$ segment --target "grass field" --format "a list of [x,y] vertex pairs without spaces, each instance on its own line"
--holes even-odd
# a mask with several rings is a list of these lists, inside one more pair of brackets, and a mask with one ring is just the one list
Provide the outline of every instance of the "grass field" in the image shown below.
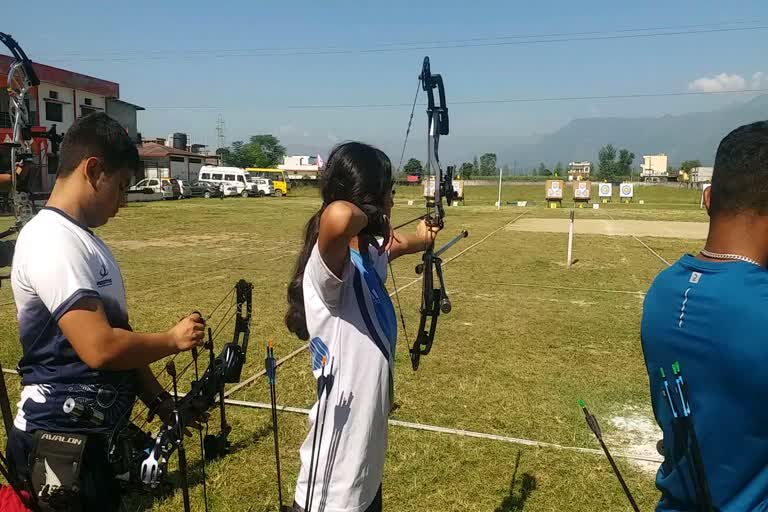
[[[578,235],[579,218],[706,222],[698,192],[664,187],[638,187],[636,197],[646,204],[602,205],[600,210],[578,210],[573,267],[566,268],[566,240],[563,234],[515,231],[507,228],[517,218],[567,218],[568,210],[543,208],[543,185],[505,184],[501,210],[495,210],[496,187],[466,187],[467,204],[449,209],[443,240],[465,228],[471,235],[446,254],[445,276],[454,309],[440,319],[434,348],[416,373],[411,370],[404,335],[398,335],[395,420],[584,448],[599,448],[576,403],[582,397],[598,417],[613,450],[659,457],[647,452],[648,432],[636,431],[652,419],[639,339],[639,322],[644,291],[665,264],[649,248],[668,261],[699,248],[701,241],[669,238]],[[283,327],[286,288],[305,221],[321,203],[312,189],[298,189],[288,198],[201,200],[131,204],[98,233],[111,246],[123,270],[132,324],[137,331],[167,330],[178,317],[194,309],[209,312],[240,277],[255,283],[251,347],[243,378],[262,370],[264,343],[273,337],[279,359],[303,345]],[[605,458],[596,454],[392,426],[383,490],[386,511],[575,511],[630,510]],[[269,410],[229,407],[234,453],[206,467],[211,510],[219,511],[276,511],[277,494]],[[299,408],[311,408],[314,384],[306,350],[278,368],[278,403]],[[284,411],[279,414],[284,493],[290,500],[298,468],[298,448],[307,432],[307,417]],[[14,367],[20,354],[10,285],[0,289],[0,355],[3,368]],[[657,498],[653,473],[624,458],[618,462],[643,510],[651,510]],[[422,213],[419,188],[400,188],[396,194],[395,223]],[[417,327],[421,285],[417,283],[399,292],[411,340]],[[133,497],[130,510],[179,511],[182,499],[179,492],[157,499]],[[187,444],[193,468],[193,510],[203,510],[197,438]],[[259,379],[229,397],[242,401],[270,402],[266,379]],[[396,260],[393,271],[401,289],[413,280],[417,255]],[[15,378],[5,375],[15,399],[19,390]],[[506,205],[506,201],[535,201],[527,208]]]

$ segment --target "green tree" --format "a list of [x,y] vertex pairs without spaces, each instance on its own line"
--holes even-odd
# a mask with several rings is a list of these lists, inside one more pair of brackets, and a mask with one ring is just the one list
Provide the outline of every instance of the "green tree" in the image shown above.
[[403,168],[404,172],[408,175],[416,175],[420,177],[423,172],[423,168],[422,164],[419,160],[411,157]]
[[564,174],[562,163],[558,161],[555,167],[554,171],[554,175],[558,177],[562,177]]
[[502,168],[502,175],[505,176],[512,176],[512,172],[511,167],[507,164],[505,164]]
[[479,164],[477,155],[475,155],[473,161],[473,169],[474,167],[473,175],[476,176],[480,175],[480,166]]
[[620,149],[618,156],[618,161],[616,164],[616,173],[615,177],[620,179],[625,176],[630,176],[633,162],[635,157],[634,153],[631,152],[625,149]]
[[464,162],[461,166],[459,170],[459,174],[462,178],[466,179],[471,178],[474,174],[474,170],[475,168],[473,164],[469,162]]
[[480,176],[495,176],[497,173],[497,157],[495,153],[485,153],[480,158]]
[[534,175],[541,176],[551,176],[552,172],[548,169],[547,169],[545,165],[542,161],[536,169]]
[[612,144],[608,144],[600,149],[598,156],[598,175],[600,179],[610,182],[615,181],[617,164],[616,159],[617,153],[616,149]]
[[694,168],[699,167],[702,165],[699,159],[694,160],[686,160],[681,163],[679,168],[680,172],[690,172]]
[[229,148],[224,148],[220,151],[225,165],[244,168],[249,167],[273,168],[281,163],[286,153],[285,147],[280,144],[279,139],[272,135],[257,135],[250,137],[249,142],[237,141],[233,142]]

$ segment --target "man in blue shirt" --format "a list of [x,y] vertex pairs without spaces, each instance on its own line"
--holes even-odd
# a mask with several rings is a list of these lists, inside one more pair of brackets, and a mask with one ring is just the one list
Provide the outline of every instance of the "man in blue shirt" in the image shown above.
[[[662,429],[665,460],[657,473],[656,484],[662,495],[656,511],[718,510],[723,511],[768,511],[768,411],[764,401],[768,395],[768,331],[766,327],[768,306],[768,121],[738,127],[722,140],[717,152],[711,188],[704,192],[704,201],[710,218],[709,233],[704,249],[697,255],[686,255],[657,276],[645,299],[641,330],[642,346],[650,383],[652,404],[657,423]],[[677,361],[684,380],[681,401],[672,368]],[[691,425],[685,417],[685,403],[689,404]]]

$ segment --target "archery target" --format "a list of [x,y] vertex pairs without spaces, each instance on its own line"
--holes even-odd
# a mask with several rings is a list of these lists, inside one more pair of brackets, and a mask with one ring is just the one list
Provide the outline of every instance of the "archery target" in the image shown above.
[[612,184],[608,183],[601,183],[599,186],[599,197],[612,197]]
[[623,198],[632,198],[633,196],[633,184],[629,183],[622,183],[620,186],[620,197]]
[[547,180],[545,183],[546,199],[562,199],[563,195],[563,186],[564,182],[561,180]]
[[590,199],[591,187],[591,183],[588,181],[579,181],[574,183],[574,198],[577,199],[586,200]]

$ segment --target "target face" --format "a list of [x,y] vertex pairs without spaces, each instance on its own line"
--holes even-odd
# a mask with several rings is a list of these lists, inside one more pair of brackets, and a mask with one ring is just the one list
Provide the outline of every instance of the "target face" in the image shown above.
[[574,185],[574,197],[580,199],[590,199],[590,194],[591,186],[590,182],[579,182]]
[[545,184],[546,190],[546,199],[562,199],[563,195],[563,182],[559,180],[547,180]]
[[600,197],[611,197],[612,195],[612,184],[606,183],[604,183],[599,185],[599,193]]
[[628,183],[623,183],[620,187],[620,197],[625,198],[629,198],[633,197],[633,185]]

